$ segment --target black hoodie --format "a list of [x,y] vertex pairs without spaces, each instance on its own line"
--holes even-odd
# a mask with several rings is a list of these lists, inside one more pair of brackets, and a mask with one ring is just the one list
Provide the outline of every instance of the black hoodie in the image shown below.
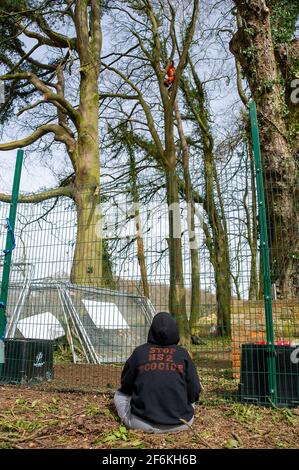
[[154,318],[148,334],[148,342],[136,348],[126,363],[122,372],[120,392],[131,395],[131,410],[133,414],[145,420],[156,424],[173,425],[183,424],[180,419],[188,421],[193,417],[194,410],[191,404],[198,400],[201,388],[198,376],[194,365],[187,351],[178,345],[179,337],[178,329],[172,316],[165,312],[160,312]]

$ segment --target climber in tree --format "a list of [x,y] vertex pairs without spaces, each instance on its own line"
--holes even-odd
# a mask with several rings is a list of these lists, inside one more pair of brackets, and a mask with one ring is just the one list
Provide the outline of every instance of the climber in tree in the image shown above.
[[168,68],[166,73],[167,77],[164,82],[165,87],[169,88],[167,89],[170,90],[171,90],[172,87],[175,79],[175,70],[174,61],[172,60]]

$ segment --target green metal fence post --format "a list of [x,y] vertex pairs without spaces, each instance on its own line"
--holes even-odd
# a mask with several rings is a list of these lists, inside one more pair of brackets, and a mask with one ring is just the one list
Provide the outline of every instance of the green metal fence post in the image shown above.
[[257,114],[256,103],[252,100],[249,107],[250,111],[251,128],[254,154],[256,173],[257,191],[259,214],[260,249],[261,253],[263,271],[264,289],[264,297],[266,320],[266,326],[268,361],[268,380],[270,392],[270,399],[275,405],[277,401],[276,365],[275,360],[274,333],[273,324],[272,306],[271,283],[270,273],[269,250],[267,230],[266,212],[263,179],[263,175],[259,137]]
[[23,160],[23,150],[19,149],[17,153],[17,157],[15,169],[11,201],[8,221],[9,227],[7,232],[4,262],[2,278],[0,298],[0,340],[4,338],[6,325],[6,307],[8,295],[9,281],[11,265],[12,250],[14,242],[14,236],[13,236],[15,225],[16,214],[20,183]]

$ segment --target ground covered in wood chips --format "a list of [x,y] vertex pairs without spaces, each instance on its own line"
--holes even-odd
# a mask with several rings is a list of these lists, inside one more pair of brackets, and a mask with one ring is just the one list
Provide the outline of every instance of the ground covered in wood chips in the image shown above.
[[196,407],[196,417],[192,429],[176,434],[151,435],[138,431],[127,430],[119,421],[115,411],[111,394],[42,391],[13,385],[1,385],[0,390],[0,448],[31,449],[37,448],[52,449],[121,449],[129,448],[190,449],[226,448],[230,449],[251,448],[299,448],[299,408],[291,409],[265,408],[249,405],[208,400],[203,397]]

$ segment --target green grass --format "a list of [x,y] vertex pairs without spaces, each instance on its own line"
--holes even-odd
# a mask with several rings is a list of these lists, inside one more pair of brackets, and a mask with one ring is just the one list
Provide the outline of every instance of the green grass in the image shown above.
[[240,422],[241,423],[251,424],[255,424],[259,421],[263,419],[263,417],[261,413],[259,408],[253,405],[252,405],[233,404],[231,407],[225,414],[226,416],[234,419]]
[[100,415],[113,418],[113,420],[118,421],[119,421],[119,419],[117,415],[113,413],[107,408],[102,408],[96,403],[91,403],[87,405],[86,410],[86,415],[89,416],[94,417]]
[[290,409],[286,408],[279,408],[275,407],[271,410],[272,412],[272,419],[274,423],[279,423],[283,421],[292,426],[296,426],[298,422],[298,419],[296,415]]
[[143,442],[139,439],[133,431],[129,431],[124,425],[120,425],[116,431],[111,431],[101,434],[92,444],[96,446],[103,444],[108,445],[114,448],[143,448],[144,446]]
[[[8,433],[19,433],[25,431],[33,431],[42,427],[43,427],[43,425],[40,421],[35,419],[29,420],[20,419],[14,420],[4,419],[0,419],[0,434],[1,432]],[[1,442],[1,438],[0,436],[0,440]]]

